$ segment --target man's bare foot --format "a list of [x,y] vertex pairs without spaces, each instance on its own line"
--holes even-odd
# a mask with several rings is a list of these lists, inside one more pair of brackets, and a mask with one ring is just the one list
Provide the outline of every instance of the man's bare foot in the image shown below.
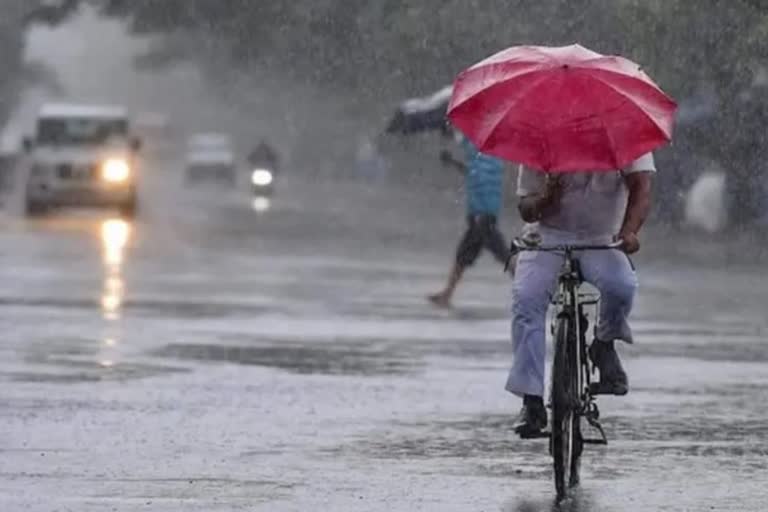
[[437,294],[429,295],[428,300],[434,305],[441,308],[451,308],[451,301],[448,295],[444,293],[439,293]]

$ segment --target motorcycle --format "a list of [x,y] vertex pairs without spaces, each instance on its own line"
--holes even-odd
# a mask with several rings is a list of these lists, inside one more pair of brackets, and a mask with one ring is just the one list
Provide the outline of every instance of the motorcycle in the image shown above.
[[274,187],[275,175],[274,170],[264,166],[260,166],[252,169],[250,178],[252,195],[256,196],[271,197],[274,192]]
[[275,150],[266,142],[262,140],[247,158],[250,170],[249,180],[253,202],[253,209],[258,212],[264,212],[270,208],[271,199],[274,193],[276,177],[279,165],[279,157]]
[[252,199],[252,209],[258,213],[262,213],[268,211],[271,207],[272,198],[274,191],[275,171],[265,166],[259,166],[252,169],[250,176],[250,183]]

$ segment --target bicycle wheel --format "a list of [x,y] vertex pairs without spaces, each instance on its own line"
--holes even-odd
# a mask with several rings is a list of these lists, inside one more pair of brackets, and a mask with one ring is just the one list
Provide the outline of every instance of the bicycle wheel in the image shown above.
[[553,363],[551,396],[552,410],[551,448],[553,459],[555,484],[558,500],[566,497],[568,487],[578,484],[579,459],[582,451],[580,427],[578,413],[579,393],[578,389],[579,371],[576,353],[576,331],[574,317],[568,313],[558,316],[555,332],[555,350]]

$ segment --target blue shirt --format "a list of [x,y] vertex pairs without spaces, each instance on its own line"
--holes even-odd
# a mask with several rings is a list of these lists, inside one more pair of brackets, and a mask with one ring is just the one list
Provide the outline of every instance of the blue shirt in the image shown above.
[[467,198],[467,211],[469,215],[491,215],[498,216],[501,209],[504,165],[502,160],[479,152],[475,145],[465,137],[461,136],[461,145],[465,155],[465,163],[467,167],[465,178],[465,182]]

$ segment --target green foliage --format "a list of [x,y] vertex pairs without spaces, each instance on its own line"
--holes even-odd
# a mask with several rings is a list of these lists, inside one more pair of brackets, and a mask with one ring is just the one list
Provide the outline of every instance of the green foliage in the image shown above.
[[13,108],[15,100],[15,94],[21,81],[22,69],[22,60],[24,37],[24,26],[30,12],[29,7],[34,3],[29,0],[4,0],[0,20],[0,65],[3,71],[0,75],[0,127],[2,126],[7,116]]
[[764,58],[768,13],[759,1],[741,0],[450,0],[379,0],[375,2],[340,0],[300,0],[285,2],[240,0],[102,0],[103,9],[107,14],[126,17],[138,33],[194,32],[224,41],[231,59],[244,63],[259,61],[281,66],[284,71],[320,80],[330,80],[337,86],[377,88],[382,79],[398,78],[405,89],[421,88],[449,80],[460,68],[503,47],[521,43],[564,44],[577,41],[603,52],[625,54],[638,60],[673,93],[685,94],[700,80],[715,80],[729,90],[732,82],[747,81],[754,64]]

